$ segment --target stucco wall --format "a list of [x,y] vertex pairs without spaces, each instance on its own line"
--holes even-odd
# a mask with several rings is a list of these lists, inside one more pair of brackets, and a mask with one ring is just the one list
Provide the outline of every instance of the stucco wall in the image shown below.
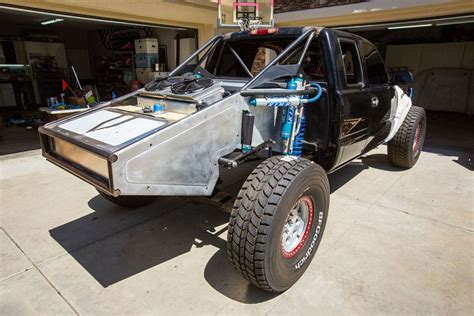
[[136,22],[194,28],[198,30],[199,43],[202,43],[213,35],[217,9],[182,5],[176,2],[164,0],[142,0],[138,1],[122,0],[3,0],[0,4],[3,4],[50,11],[105,18]]

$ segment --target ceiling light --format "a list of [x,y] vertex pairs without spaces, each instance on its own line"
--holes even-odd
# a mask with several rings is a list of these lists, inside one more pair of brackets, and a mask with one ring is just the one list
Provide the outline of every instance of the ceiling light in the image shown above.
[[27,67],[30,65],[26,64],[0,64],[0,68],[20,68]]
[[55,23],[64,21],[64,19],[58,18],[54,19],[52,19],[41,22],[42,25],[47,25]]
[[428,27],[433,26],[433,24],[417,24],[415,25],[411,25],[397,26],[389,27],[386,29],[390,30],[401,29],[415,28]]
[[462,21],[457,21],[449,22],[437,23],[434,25],[438,26],[453,25],[458,24],[462,24],[473,23],[474,21],[472,20],[466,20]]

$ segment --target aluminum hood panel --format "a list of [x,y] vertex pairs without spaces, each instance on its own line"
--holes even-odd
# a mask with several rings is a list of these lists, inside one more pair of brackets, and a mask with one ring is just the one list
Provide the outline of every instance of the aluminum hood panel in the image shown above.
[[135,117],[131,115],[124,115],[106,110],[99,110],[58,126],[60,128],[98,141],[113,146],[117,146],[149,132],[165,124],[164,122],[142,117]]

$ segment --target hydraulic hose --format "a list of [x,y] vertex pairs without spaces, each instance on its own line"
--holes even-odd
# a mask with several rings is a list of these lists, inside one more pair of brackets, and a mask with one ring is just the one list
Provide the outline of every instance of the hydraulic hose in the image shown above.
[[313,97],[309,99],[304,99],[305,101],[303,102],[308,103],[313,103],[317,101],[321,98],[323,91],[322,87],[317,83],[310,83],[309,86],[317,88],[317,94]]
[[309,86],[317,88],[318,92],[315,96],[309,99],[304,99],[303,109],[302,109],[300,118],[299,129],[292,146],[291,154],[297,157],[301,157],[306,124],[306,108],[304,104],[317,102],[321,98],[323,91],[322,87],[316,83],[310,83]]

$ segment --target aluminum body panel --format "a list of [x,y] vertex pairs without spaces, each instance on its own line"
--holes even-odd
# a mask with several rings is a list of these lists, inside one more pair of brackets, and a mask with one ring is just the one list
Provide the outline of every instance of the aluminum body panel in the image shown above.
[[254,124],[252,142],[252,146],[255,147],[269,139],[275,139],[274,133],[276,122],[276,114],[279,108],[273,107],[256,107],[250,106],[249,110],[255,118],[254,120]]
[[164,128],[167,124],[166,120],[161,119],[150,116],[134,113],[116,110],[112,107],[108,107],[97,110],[86,111],[84,115],[79,116],[74,119],[65,121],[61,121],[54,125],[45,128],[60,135],[65,139],[72,139],[76,143],[83,144],[102,151],[107,155],[116,151],[139,139],[151,134],[160,129]]
[[88,151],[63,140],[56,138],[53,141],[53,151],[58,155],[62,157],[67,157],[71,161],[80,165],[92,171],[105,178],[108,178],[109,174],[108,167],[108,163],[106,159]]
[[154,104],[159,104],[164,105],[165,111],[169,111],[177,113],[186,114],[191,114],[196,112],[196,103],[183,102],[179,101],[171,100],[166,100],[149,97],[138,97],[138,106],[143,108],[148,107],[153,108]]
[[242,110],[248,109],[246,102],[239,94],[235,94],[187,117],[141,140],[126,147],[115,153],[118,158],[112,165],[113,188],[120,190],[122,195],[211,195],[219,175],[218,159],[240,147],[240,135],[242,115]]

